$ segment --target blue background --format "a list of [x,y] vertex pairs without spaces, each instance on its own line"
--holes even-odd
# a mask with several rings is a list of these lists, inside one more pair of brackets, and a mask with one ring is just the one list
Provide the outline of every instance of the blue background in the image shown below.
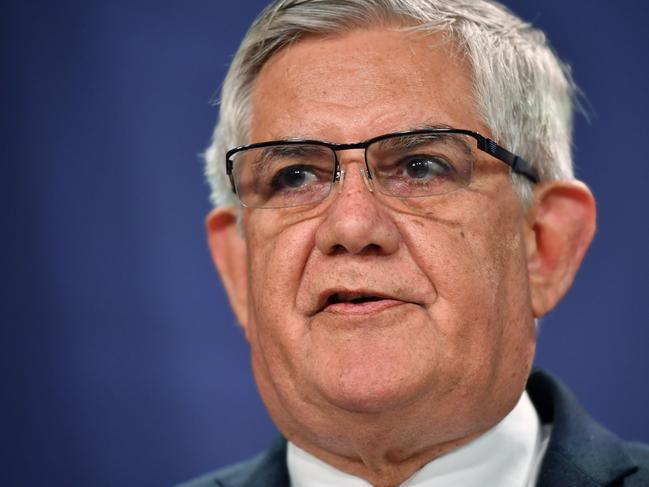
[[[218,89],[232,53],[263,2],[137,0],[44,2],[2,2],[0,94],[1,213],[0,264],[1,308],[0,485],[158,486],[171,484],[254,453],[265,446],[274,433],[251,379],[247,347],[232,317],[206,248],[202,221],[210,206],[198,154],[207,145],[217,111],[208,103]],[[590,184],[599,200],[599,230],[572,292],[542,324],[537,362],[563,377],[592,414],[624,438],[649,441],[649,389],[647,385],[649,324],[646,314],[649,291],[649,166],[647,158],[649,95],[648,43],[649,3],[642,1],[509,0],[509,6],[547,31],[558,52],[574,66],[575,76],[588,98],[592,120],[578,119],[575,148],[578,175]]]

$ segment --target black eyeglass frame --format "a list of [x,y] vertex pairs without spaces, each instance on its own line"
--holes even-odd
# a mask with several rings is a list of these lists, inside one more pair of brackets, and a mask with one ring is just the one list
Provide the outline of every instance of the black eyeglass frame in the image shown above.
[[476,140],[478,149],[494,157],[509,166],[514,172],[522,175],[535,184],[539,182],[540,178],[537,171],[524,159],[502,147],[493,140],[486,137],[477,132],[465,129],[445,128],[430,128],[390,133],[377,136],[360,142],[344,144],[328,142],[320,140],[302,139],[292,139],[261,142],[244,145],[226,151],[226,173],[229,178],[233,193],[237,194],[233,173],[234,162],[232,158],[236,153],[251,149],[284,145],[299,145],[306,144],[327,147],[334,153],[334,169],[332,182],[336,181],[340,172],[340,164],[338,159],[337,152],[342,150],[359,149],[364,149],[364,157],[368,178],[372,180],[372,176],[367,158],[367,148],[372,144],[387,139],[401,136],[435,134],[458,134],[470,136]]

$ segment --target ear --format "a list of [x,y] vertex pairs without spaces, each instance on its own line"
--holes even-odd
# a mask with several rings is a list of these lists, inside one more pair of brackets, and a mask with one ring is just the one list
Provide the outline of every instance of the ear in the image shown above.
[[528,232],[526,238],[528,270],[532,308],[535,317],[541,317],[553,309],[570,287],[594,235],[596,215],[595,202],[592,194],[586,185],[578,181],[548,181],[536,186],[534,203],[528,213]]
[[206,220],[206,226],[208,242],[212,257],[220,275],[229,299],[230,304],[237,318],[247,335],[248,314],[247,309],[247,253],[246,244],[237,224],[237,215],[238,209],[234,207],[212,209]]

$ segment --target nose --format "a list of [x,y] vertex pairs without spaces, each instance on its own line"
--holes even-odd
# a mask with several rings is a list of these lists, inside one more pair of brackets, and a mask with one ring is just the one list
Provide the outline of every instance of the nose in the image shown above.
[[338,183],[338,190],[334,200],[328,209],[324,220],[318,228],[316,235],[316,247],[325,254],[333,254],[339,252],[344,252],[352,254],[371,254],[387,255],[396,252],[399,246],[400,235],[390,210],[378,200],[370,190],[364,171],[365,167],[364,162],[351,162],[343,164],[341,160],[341,165],[344,169],[344,176]]

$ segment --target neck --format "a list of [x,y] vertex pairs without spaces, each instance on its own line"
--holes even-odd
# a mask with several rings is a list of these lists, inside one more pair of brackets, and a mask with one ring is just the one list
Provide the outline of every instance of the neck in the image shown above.
[[[539,460],[543,454],[539,419],[528,396],[524,394],[514,409],[501,421],[485,433],[404,455],[381,447],[382,443],[375,444],[374,449],[362,450],[371,452],[370,457],[354,456],[342,456],[329,451],[311,447],[308,452],[294,444],[289,444],[288,465],[292,484],[296,487],[311,487],[315,485],[337,485],[343,487],[366,485],[362,479],[377,487],[382,487],[406,485],[436,487],[451,485],[471,486],[494,485],[505,487],[518,487],[531,485],[537,479]],[[319,479],[315,484],[312,479]]]
[[440,444],[417,451],[404,451],[382,448],[380,443],[375,443],[359,445],[353,454],[348,456],[337,454],[317,446],[295,443],[301,448],[332,467],[365,480],[375,487],[397,487],[401,485],[425,465],[435,459],[475,439],[479,434],[470,436]]
[[502,409],[489,411],[488,415],[477,415],[474,411],[479,410],[484,414],[487,408],[470,407],[471,411],[464,411],[459,408],[440,415],[432,414],[430,405],[422,403],[412,404],[409,408],[379,413],[352,413],[348,411],[329,411],[324,415],[312,410],[307,421],[286,421],[287,414],[274,414],[273,407],[268,407],[279,429],[288,440],[315,457],[340,470],[365,480],[377,487],[399,486],[424,465],[441,456],[470,442],[494,426],[513,408],[518,398],[514,398],[511,405],[500,405]]

